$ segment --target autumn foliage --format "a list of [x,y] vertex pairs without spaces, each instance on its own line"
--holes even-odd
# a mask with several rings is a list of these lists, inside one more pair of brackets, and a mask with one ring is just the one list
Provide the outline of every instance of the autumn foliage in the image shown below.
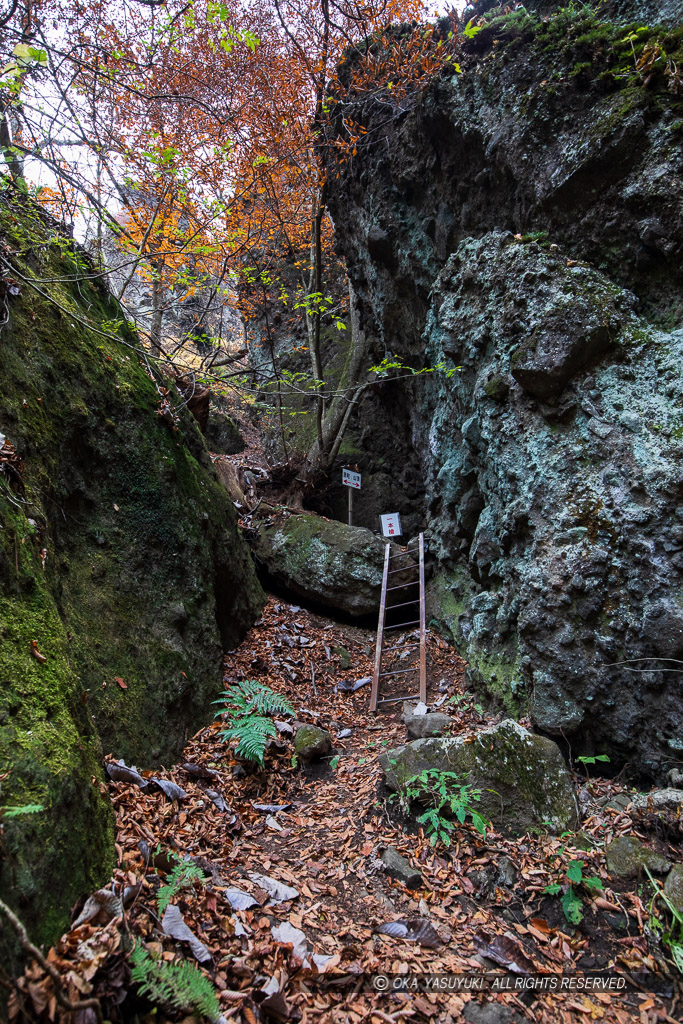
[[320,147],[334,146],[338,160],[354,160],[363,130],[347,111],[358,93],[372,94],[392,118],[452,55],[447,34],[426,24],[423,0],[230,0],[137,2],[22,0],[6,19],[4,55],[18,67],[0,82],[6,164],[16,182],[26,189],[32,176],[40,178],[39,200],[81,230],[86,223],[89,243],[104,266],[109,238],[118,246],[116,291],[125,304],[131,282],[145,282],[152,296],[152,309],[142,327],[157,357],[169,355],[163,318],[171,306],[191,305],[198,334],[213,305],[236,304],[256,346],[262,344],[268,379],[281,385],[272,345],[273,319],[288,316],[310,353],[311,377],[307,387],[316,408],[317,461],[323,464],[332,455],[340,416],[329,419],[335,396],[351,402],[355,391],[325,392],[319,342],[325,325],[346,329],[349,314],[343,269],[334,255],[333,227],[326,213],[326,182]]

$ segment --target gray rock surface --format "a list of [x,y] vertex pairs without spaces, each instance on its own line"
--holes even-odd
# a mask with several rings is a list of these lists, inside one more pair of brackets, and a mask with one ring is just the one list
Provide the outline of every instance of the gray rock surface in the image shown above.
[[475,808],[499,829],[519,833],[534,828],[546,829],[558,833],[576,827],[578,820],[578,810],[573,786],[558,747],[547,737],[532,734],[517,723],[508,719],[471,737],[448,737],[419,739],[393,750],[383,752],[379,758],[387,786],[398,791],[409,778],[425,769],[454,772],[466,783],[482,791],[480,801]]
[[633,837],[625,836],[619,836],[606,845],[605,850],[607,869],[611,876],[628,877],[637,877],[644,873],[645,866],[652,872],[658,874],[665,874],[671,866],[670,862],[645,846],[642,842]]
[[651,809],[656,812],[661,811],[677,812],[683,805],[683,790],[668,788],[667,789],[655,790],[649,793],[640,793],[635,795],[632,802],[634,810],[643,812]]
[[[657,777],[680,752],[683,718],[678,676],[660,659],[683,658],[683,613],[679,601],[683,570],[683,154],[677,134],[680,114],[663,72],[648,88],[626,88],[609,70],[621,29],[600,28],[585,6],[542,21],[520,11],[496,19],[465,45],[461,74],[440,77],[409,100],[391,129],[385,129],[386,109],[373,97],[353,100],[341,112],[369,131],[352,162],[337,165],[329,158],[330,204],[366,331],[374,333],[377,357],[389,352],[416,366],[446,365],[452,376],[436,373],[367,393],[358,416],[364,425],[381,421],[390,406],[402,408],[408,421],[382,448],[383,471],[416,464],[424,475],[427,527],[437,564],[428,613],[451,631],[476,680],[513,712],[525,707],[541,730],[570,737],[575,752],[597,750]],[[637,4],[645,16],[673,16],[681,4]],[[617,1],[600,9],[620,17],[637,6]],[[373,459],[378,435],[355,434]],[[582,54],[579,39],[591,34],[605,40]]]
[[447,731],[454,720],[443,712],[428,712],[418,716],[414,712],[417,704],[409,702],[404,702],[403,707],[402,720],[406,726],[409,740],[440,735]]
[[308,762],[319,759],[329,754],[332,749],[332,738],[326,730],[312,725],[307,724],[302,726],[297,730],[294,741],[295,752],[302,761]]
[[666,895],[680,914],[683,914],[683,863],[677,863],[672,869],[665,881],[664,890]]
[[[311,514],[298,514],[271,526],[262,527],[253,546],[259,564],[265,569],[270,580],[287,593],[355,617],[378,614],[385,546],[382,540],[366,529],[353,527]],[[405,566],[412,565],[412,557],[405,555]],[[400,572],[395,578],[397,586],[403,582]]]
[[404,857],[393,847],[389,847],[380,854],[380,859],[386,872],[391,877],[401,882],[409,888],[414,889],[418,888],[422,882],[422,876],[419,870],[413,867],[408,860]]

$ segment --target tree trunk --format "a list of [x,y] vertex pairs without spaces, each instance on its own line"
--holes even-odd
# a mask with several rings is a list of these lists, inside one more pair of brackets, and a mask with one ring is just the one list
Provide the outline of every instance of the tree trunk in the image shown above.
[[154,275],[152,283],[152,315],[150,331],[150,347],[153,355],[160,357],[163,355],[163,351],[161,342],[162,336],[163,312],[163,289],[160,270],[157,266],[153,265],[154,271]]

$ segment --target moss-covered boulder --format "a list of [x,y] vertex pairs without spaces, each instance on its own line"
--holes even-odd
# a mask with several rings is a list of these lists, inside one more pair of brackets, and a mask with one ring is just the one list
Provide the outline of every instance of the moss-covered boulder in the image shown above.
[[455,773],[474,788],[481,790],[481,802],[476,805],[478,811],[499,829],[516,833],[542,828],[557,833],[577,827],[578,809],[573,786],[559,749],[551,739],[531,733],[510,718],[497,725],[481,731],[473,737],[444,737],[420,739],[379,755],[387,786],[393,790],[400,790],[410,778],[426,769]]
[[664,874],[672,867],[670,862],[645,846],[639,839],[629,836],[618,836],[605,846],[605,852],[607,868],[611,877],[637,877],[643,875],[645,867],[653,873]]
[[[171,382],[148,370],[139,339],[128,329],[119,307],[93,273],[86,257],[38,210],[17,204],[0,210],[0,239],[18,285],[4,291],[9,317],[0,334],[0,433],[6,436],[0,478],[0,808],[39,804],[43,811],[4,820],[0,858],[0,893],[19,913],[38,942],[58,937],[74,899],[105,881],[112,866],[112,818],[100,768],[103,750],[148,765],[178,754],[187,736],[210,715],[209,704],[221,687],[220,660],[223,646],[235,645],[258,613],[264,599],[247,550],[238,534],[233,506],[216,478],[201,435]],[[161,416],[164,397],[175,411]]]
[[683,863],[677,863],[672,869],[666,878],[664,890],[667,897],[673,905],[679,914],[683,914]]
[[294,744],[295,751],[298,757],[307,762],[318,760],[332,752],[332,742],[330,734],[324,729],[308,724],[300,727],[296,734]]
[[[257,559],[265,571],[267,579],[285,593],[314,602],[319,605],[357,617],[378,614],[385,547],[383,541],[368,529],[353,527],[312,514],[301,514],[292,516],[273,525],[262,528],[253,545]],[[405,555],[405,565],[411,564],[411,556]]]

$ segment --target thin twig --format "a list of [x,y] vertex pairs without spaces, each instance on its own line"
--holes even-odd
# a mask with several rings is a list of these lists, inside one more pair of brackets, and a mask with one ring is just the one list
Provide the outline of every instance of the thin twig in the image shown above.
[[103,1016],[100,1001],[97,997],[73,1002],[68,999],[63,990],[63,979],[55,967],[44,957],[42,953],[30,940],[23,924],[4,902],[0,899],[0,911],[4,913],[17,935],[22,949],[37,962],[51,978],[54,984],[55,997],[62,1008],[71,1013],[75,1013],[82,1010],[93,1009],[99,1024],[103,1024]]

